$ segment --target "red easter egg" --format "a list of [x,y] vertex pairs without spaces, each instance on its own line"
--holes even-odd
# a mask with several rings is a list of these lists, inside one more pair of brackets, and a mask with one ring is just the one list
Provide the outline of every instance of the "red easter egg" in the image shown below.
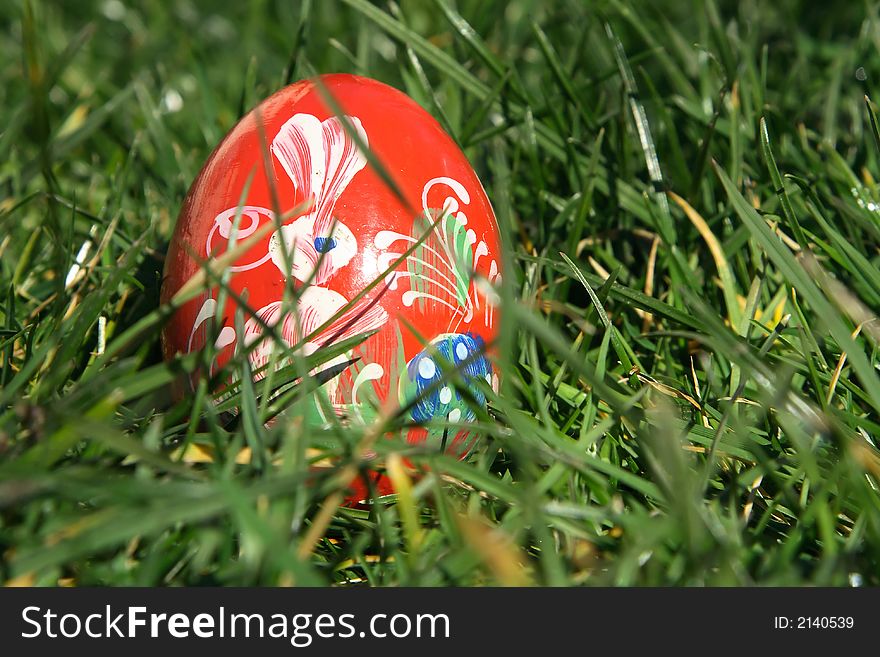
[[[376,415],[376,405],[394,395],[413,423],[406,440],[442,448],[464,457],[476,438],[466,425],[475,418],[474,403],[485,404],[486,384],[497,388],[498,378],[485,352],[496,336],[498,314],[492,285],[498,282],[501,258],[497,224],[485,191],[462,151],[429,114],[404,94],[375,80],[339,73],[320,77],[339,109],[337,116],[314,81],[297,82],[267,98],[236,125],[209,157],[184,201],[165,262],[162,302],[170,300],[207,260],[224,255],[232,238],[240,245],[259,232],[262,236],[227,265],[229,288],[249,306],[240,332],[235,327],[236,301],[220,294],[217,286],[182,305],[163,329],[164,357],[200,350],[210,338],[218,349],[210,374],[219,370],[235,353],[247,351],[255,379],[264,378],[271,357],[279,368],[292,348],[306,356],[364,332],[378,331],[353,349],[319,366],[311,375],[329,374],[354,360],[317,390],[329,404],[314,399],[307,421],[328,424],[327,408],[345,422],[370,422]],[[392,178],[406,202],[401,202],[360,148],[365,145]],[[442,370],[454,364],[468,391],[441,382]],[[288,347],[284,350],[263,333],[272,326]],[[299,294],[295,302],[282,303],[289,281]],[[377,474],[377,491],[387,494],[390,482]],[[363,500],[366,488],[356,486],[350,501]],[[375,281],[379,281],[354,304],[349,303]]]

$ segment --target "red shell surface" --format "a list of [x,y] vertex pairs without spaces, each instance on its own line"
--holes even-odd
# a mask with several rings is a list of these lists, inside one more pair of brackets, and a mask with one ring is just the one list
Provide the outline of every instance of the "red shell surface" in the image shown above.
[[[438,419],[462,425],[454,439],[436,429],[417,427],[409,432],[409,442],[434,441],[463,455],[473,438],[465,427],[473,417],[473,402],[485,403],[485,385],[473,383],[473,395],[463,395],[439,381],[438,353],[463,371],[468,388],[478,376],[497,389],[497,376],[484,352],[496,335],[498,316],[491,286],[499,281],[501,261],[497,223],[481,183],[462,151],[433,118],[405,94],[373,80],[341,73],[320,78],[345,118],[336,116],[313,81],[299,82],[277,92],[244,117],[211,154],[184,201],[166,259],[161,301],[166,302],[202,267],[201,262],[225,253],[231,237],[242,243],[281,213],[281,230],[270,229],[230,265],[229,285],[261,319],[245,315],[242,335],[234,329],[236,304],[231,298],[219,309],[217,288],[182,305],[162,331],[165,358],[202,349],[209,335],[220,348],[211,371],[223,366],[236,351],[248,347],[252,370],[268,364],[274,342],[263,335],[263,324],[275,327],[287,344],[308,354],[368,330],[379,331],[348,353],[318,369],[352,359],[357,361],[321,388],[340,418],[367,423],[376,411],[365,399],[382,401],[396,394],[402,403],[416,400],[410,411],[415,424]],[[402,203],[359,147],[360,142],[382,163],[407,202]],[[412,247],[412,252],[347,311],[344,307]],[[281,300],[289,277],[301,294],[289,313]],[[317,421],[327,419],[316,402]],[[379,492],[387,492],[387,481],[379,481]]]

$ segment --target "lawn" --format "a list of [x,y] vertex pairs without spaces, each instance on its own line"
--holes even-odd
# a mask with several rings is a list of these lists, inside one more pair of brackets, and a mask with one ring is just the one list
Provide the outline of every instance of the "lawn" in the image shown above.
[[[873,2],[564,1],[428,0],[81,1],[11,0],[0,10],[0,583],[42,585],[322,585],[373,586],[580,585],[599,586],[880,585],[880,352],[880,123],[880,13]],[[478,420],[483,439],[467,461],[376,436],[402,427],[400,414],[381,415],[374,424],[317,432],[300,421],[306,383],[293,378],[281,398],[250,384],[225,393],[204,381],[182,399],[173,392],[206,354],[162,361],[159,335],[172,310],[158,302],[163,259],[184,195],[210,152],[244,113],[289,82],[332,71],[367,75],[404,91],[435,117],[466,152],[492,201],[505,247],[497,360],[502,385]],[[364,471],[358,447],[374,439],[379,456],[368,465],[389,472],[398,493],[357,509],[338,505],[345,472]],[[261,421],[280,409],[280,419],[265,430]]]

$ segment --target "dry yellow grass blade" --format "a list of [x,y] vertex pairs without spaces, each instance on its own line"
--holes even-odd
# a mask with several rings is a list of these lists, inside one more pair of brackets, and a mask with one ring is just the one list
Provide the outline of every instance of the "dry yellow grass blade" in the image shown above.
[[483,522],[464,515],[457,515],[457,522],[465,540],[484,562],[500,585],[512,587],[531,586],[533,583],[524,565],[527,561],[520,551],[509,537],[498,528],[491,528]]
[[737,290],[732,271],[719,242],[702,216],[684,199],[669,190],[668,197],[680,207],[699,233],[707,245],[715,263],[718,273],[731,327],[736,330],[740,325],[741,317],[741,312],[737,297]]
[[[652,241],[646,271],[646,276],[644,292],[647,296],[652,297],[654,290],[654,281],[656,262],[660,238],[655,235]],[[653,314],[648,312],[643,312],[643,324],[642,329],[644,333],[647,333],[653,323]]]
[[29,588],[34,586],[36,582],[36,574],[33,572],[29,572],[7,580],[4,584],[5,587],[14,588],[20,587]]
[[420,526],[418,516],[418,508],[413,493],[412,480],[407,472],[402,458],[398,453],[393,453],[388,456],[386,463],[386,471],[389,478],[397,495],[397,509],[403,525],[404,533],[411,554],[415,554],[421,544],[424,532]]
[[325,532],[343,500],[343,494],[337,491],[328,496],[323,502],[319,511],[313,519],[311,524],[308,530],[298,546],[297,553],[298,557],[302,560],[307,559]]
[[850,442],[850,453],[866,472],[870,473],[875,479],[880,479],[880,457],[874,449],[862,440],[854,440]]
[[801,259],[807,272],[827,291],[828,298],[860,328],[864,330],[867,336],[876,344],[880,344],[880,327],[877,322],[878,316],[854,293],[834,276],[829,273],[814,256],[811,254]]
[[[696,397],[698,404],[702,405],[701,387],[695,370],[693,357],[691,355],[690,362],[690,371]],[[700,405],[700,413],[702,422],[704,427],[709,428],[710,424],[707,415]]]
[[596,273],[603,279],[608,279],[610,276],[610,272],[606,269],[597,261],[591,256],[588,257],[588,262]]
[[[702,411],[701,405],[690,395],[658,381],[649,375],[639,372],[635,372],[639,381],[650,386],[662,394],[666,396],[683,400],[689,403],[698,410]],[[624,381],[627,379],[621,379]]]
[[[190,464],[202,464],[215,462],[216,458],[213,446],[195,443],[191,443],[184,447],[178,448],[169,454],[172,460]],[[252,452],[249,447],[243,447],[235,456],[235,463],[239,465],[251,464]],[[332,467],[333,463],[330,458],[326,457],[316,460],[312,463],[312,467]],[[305,457],[310,460],[316,459],[324,452],[315,448],[306,448]],[[123,463],[129,465],[140,460],[135,456],[128,456]],[[283,461],[281,455],[277,455],[272,460],[273,465],[281,465]]]
[[[179,461],[190,464],[211,463],[215,461],[215,451],[212,446],[194,443],[190,443],[184,448],[177,448],[171,455],[172,460]],[[235,455],[235,463],[240,465],[249,464],[252,457],[251,448],[245,447]]]
[[[826,399],[826,404],[830,404],[833,398],[835,390],[847,358],[847,352],[843,351],[840,356],[836,367],[829,383],[829,387]],[[861,322],[851,334],[851,338],[855,340],[861,332],[864,322]]]

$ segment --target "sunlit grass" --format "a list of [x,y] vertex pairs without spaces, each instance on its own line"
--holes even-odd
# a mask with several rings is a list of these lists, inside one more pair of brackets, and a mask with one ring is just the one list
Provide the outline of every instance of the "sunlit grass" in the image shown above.
[[[29,584],[712,585],[880,585],[879,325],[874,314],[880,305],[880,135],[874,102],[880,25],[875,7],[843,2],[821,11],[806,1],[783,12],[766,3],[518,2],[484,0],[281,2],[231,4],[97,1],[79,3],[9,2],[0,10],[0,582]],[[406,91],[440,121],[470,157],[492,201],[505,243],[501,333],[495,348],[503,386],[478,419],[484,438],[467,462],[380,438],[403,422],[395,407],[382,407],[375,424],[314,433],[298,419],[312,384],[295,384],[316,362],[305,358],[253,385],[247,375],[225,392],[206,379],[184,400],[172,395],[172,385],[207,362],[210,352],[162,362],[158,335],[173,308],[158,306],[162,258],[184,193],[211,150],[242,114],[284,84],[320,71],[366,74]],[[387,469],[401,495],[363,509],[340,508],[340,489],[351,474],[364,470],[367,447],[379,453],[369,466]],[[203,281],[231,293],[220,271],[205,268]],[[229,366],[248,374],[246,357]]]

